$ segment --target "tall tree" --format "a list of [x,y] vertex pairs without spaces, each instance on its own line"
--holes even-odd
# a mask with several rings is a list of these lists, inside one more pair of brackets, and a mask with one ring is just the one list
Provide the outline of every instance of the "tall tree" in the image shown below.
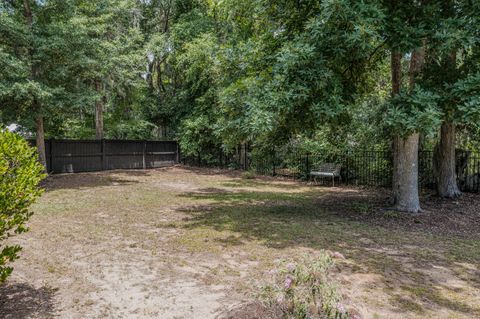
[[[443,120],[439,133],[439,142],[435,148],[434,157],[435,172],[437,179],[437,191],[440,197],[455,198],[461,194],[457,183],[455,146],[457,125],[471,125],[478,120],[479,107],[475,101],[478,99],[478,89],[475,89],[476,78],[478,77],[478,56],[475,52],[479,51],[480,39],[478,29],[480,5],[476,2],[447,0],[440,2],[434,32],[431,39],[431,44],[429,49],[425,75],[423,80],[424,86],[435,92],[440,96],[439,107],[443,115]],[[464,101],[469,101],[467,107]]]
[[107,105],[113,109],[119,104],[118,99],[126,99],[130,90],[141,82],[141,68],[145,58],[142,50],[143,36],[140,29],[141,13],[137,2],[133,0],[103,0],[99,1],[85,0],[79,3],[74,21],[84,45],[80,50],[85,59],[78,61],[83,69],[80,78],[84,85],[95,92],[95,100],[92,106],[94,107],[95,136],[98,140],[104,137],[104,120]]
[[[438,112],[436,112],[436,97],[431,92],[423,90],[417,83],[422,74],[425,57],[425,46],[431,33],[431,15],[436,9],[435,5],[427,4],[427,2],[409,1],[402,2],[392,1],[384,1],[386,16],[384,27],[384,35],[391,53],[392,96],[385,120],[390,126],[393,136],[393,178],[392,183],[394,203],[396,210],[414,213],[421,211],[418,188],[418,167],[419,133],[430,131],[438,122]],[[408,82],[403,78],[402,56],[409,62],[408,73]],[[408,89],[401,89],[405,86],[408,84]]]
[[7,66],[6,74],[0,78],[0,86],[5,88],[0,93],[0,100],[4,108],[5,115],[12,120],[31,128],[35,131],[40,162],[45,166],[46,159],[44,139],[45,135],[45,117],[47,113],[58,111],[57,107],[64,98],[64,88],[61,84],[65,79],[63,75],[66,67],[67,53],[58,51],[60,47],[70,47],[68,38],[63,30],[68,30],[64,23],[68,18],[69,3],[57,1],[38,1],[25,0],[16,2],[10,1],[0,3],[0,24],[2,41],[0,41],[0,64]]

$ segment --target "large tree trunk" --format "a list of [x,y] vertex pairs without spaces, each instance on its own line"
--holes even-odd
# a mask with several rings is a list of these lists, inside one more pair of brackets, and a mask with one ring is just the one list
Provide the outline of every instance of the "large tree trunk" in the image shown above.
[[406,212],[416,213],[420,211],[420,207],[418,185],[418,150],[419,134],[415,133],[404,138],[396,136],[394,160],[396,163],[396,178],[394,182],[393,188],[395,207],[396,210]]
[[100,98],[95,102],[95,123],[96,139],[102,139],[104,134],[104,130],[103,115],[104,107],[102,93],[102,86],[100,81],[96,81],[95,83],[95,87],[96,91],[100,94]]
[[43,116],[39,114],[36,118],[36,142],[39,159],[40,163],[44,166],[45,170],[45,172],[47,167],[46,158],[45,144],[44,131]]
[[[448,120],[448,115],[447,118],[442,124],[440,132],[440,139],[434,154],[435,174],[437,178],[437,192],[440,197],[449,198],[455,198],[461,195],[457,182],[456,169],[456,158],[455,154],[456,142],[456,129],[455,124]],[[456,69],[456,51],[452,51],[448,59],[449,65],[446,67]]]
[[[394,157],[393,162],[394,166],[393,179],[393,192],[395,208],[396,210],[405,212],[416,213],[421,210],[419,201],[418,178],[418,159],[419,133],[415,132],[405,137],[398,135],[394,137]],[[423,47],[412,52],[409,73],[409,88],[412,93],[415,85],[415,78],[420,71],[424,60],[424,52]],[[400,87],[399,81],[401,77],[400,60],[392,56],[392,94],[398,94]]]
[[455,124],[448,122],[444,122],[441,127],[440,140],[434,155],[437,157],[434,161],[437,167],[435,169],[437,176],[437,192],[440,197],[449,198],[455,198],[461,195],[460,191],[457,184],[455,149],[455,138],[456,129]]
[[[401,83],[401,54],[398,52],[392,52],[391,57],[391,72],[392,94],[392,98],[400,93]],[[393,171],[392,180],[393,202],[395,205],[399,196],[398,192],[399,190],[396,186],[399,180],[398,160],[396,155],[398,152],[398,145],[400,141],[400,136],[394,136],[393,141]]]

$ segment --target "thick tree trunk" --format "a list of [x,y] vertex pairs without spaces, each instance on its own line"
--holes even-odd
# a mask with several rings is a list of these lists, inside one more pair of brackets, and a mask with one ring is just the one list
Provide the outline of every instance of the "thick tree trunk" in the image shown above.
[[[401,54],[398,52],[392,52],[391,57],[391,72],[392,94],[392,98],[400,93],[401,83]],[[400,190],[394,185],[397,185],[399,180],[398,160],[396,155],[398,152],[398,145],[400,141],[400,136],[394,136],[393,141],[393,171],[392,180],[393,202],[395,205],[399,196],[398,191]]]
[[438,157],[433,161],[437,165],[436,169],[437,177],[437,192],[440,197],[449,198],[455,198],[461,195],[460,191],[457,184],[455,150],[455,135],[456,129],[455,124],[448,122],[444,122],[441,127],[440,138],[439,144],[434,155]]
[[[440,139],[434,154],[435,174],[437,178],[437,192],[440,197],[449,198],[455,198],[461,195],[457,182],[456,169],[456,158],[455,153],[456,141],[456,128],[452,121],[448,120],[448,115],[447,118],[442,124],[440,132]],[[449,67],[455,70],[456,68],[456,52],[455,50],[450,53],[448,61],[449,63]],[[450,6],[444,10],[450,10]]]
[[420,211],[420,207],[418,187],[418,149],[419,135],[418,133],[414,133],[405,138],[397,137],[395,139],[395,149],[394,160],[396,163],[396,178],[394,182],[393,188],[395,207],[396,210],[401,211],[415,213]]
[[[394,157],[393,162],[394,166],[393,179],[393,192],[395,208],[396,210],[405,212],[416,213],[421,210],[419,201],[418,180],[418,159],[419,133],[415,132],[405,137],[398,135],[394,137]],[[415,85],[415,78],[420,71],[424,60],[424,50],[421,48],[412,52],[409,73],[409,88],[412,93]],[[392,94],[395,95],[400,89],[401,68],[399,58],[392,56]]]
[[40,163],[44,166],[46,172],[47,165],[46,162],[46,153],[45,146],[44,129],[43,116],[41,115],[37,115],[36,120],[36,142],[39,159]]
[[104,135],[104,130],[103,115],[104,107],[102,93],[102,86],[100,81],[96,81],[95,83],[95,87],[96,91],[100,94],[100,98],[95,102],[95,123],[96,139],[102,139]]

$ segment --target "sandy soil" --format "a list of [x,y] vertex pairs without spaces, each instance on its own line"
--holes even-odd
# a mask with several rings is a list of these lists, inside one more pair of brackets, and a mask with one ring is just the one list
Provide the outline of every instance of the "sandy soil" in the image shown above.
[[[416,216],[404,216],[384,209],[388,194],[381,191],[350,188],[328,188],[271,179],[243,180],[238,174],[219,171],[175,167],[145,171],[136,170],[53,176],[45,183],[46,191],[34,208],[35,213],[30,222],[31,231],[12,240],[24,247],[13,274],[0,290],[0,318],[200,318],[256,317],[247,309],[238,313],[239,308],[250,304],[255,287],[276,260],[323,249],[340,250],[347,258],[337,264],[337,277],[346,300],[365,318],[469,318],[480,317],[480,248],[478,196],[469,195],[454,203],[427,199],[427,213]],[[448,235],[448,242],[441,236]]]

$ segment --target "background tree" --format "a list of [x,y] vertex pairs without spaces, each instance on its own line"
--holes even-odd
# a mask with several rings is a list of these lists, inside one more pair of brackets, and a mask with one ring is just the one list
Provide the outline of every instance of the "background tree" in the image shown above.
[[0,44],[0,62],[3,67],[0,82],[0,102],[3,108],[3,116],[5,121],[13,121],[36,132],[37,147],[40,160],[45,167],[45,147],[44,143],[45,131],[51,127],[55,127],[55,119],[63,113],[64,118],[79,101],[75,92],[76,83],[71,81],[74,70],[74,61],[75,55],[70,54],[82,45],[78,41],[77,33],[71,22],[73,10],[71,1],[26,1],[8,1],[0,3],[0,27],[2,40]]
[[[418,189],[418,162],[419,140],[420,132],[428,133],[438,125],[439,114],[436,110],[436,96],[430,92],[423,89],[418,85],[417,80],[421,73],[425,57],[425,47],[429,42],[429,37],[431,33],[432,15],[437,9],[435,4],[414,1],[408,2],[385,1],[384,5],[386,16],[383,33],[391,55],[392,98],[387,105],[385,116],[385,121],[389,126],[393,136],[393,199],[396,210],[415,213],[420,211],[420,205]],[[402,60],[404,56],[409,62],[408,77],[403,76],[406,70],[402,69]],[[409,89],[401,89],[406,86]]]
[[457,125],[468,126],[478,122],[479,116],[478,64],[479,36],[478,28],[480,7],[477,3],[469,1],[455,1],[442,1],[439,6],[434,32],[431,37],[425,73],[423,77],[423,85],[440,97],[438,105],[443,115],[443,120],[439,134],[439,142],[435,148],[434,161],[437,180],[437,192],[441,197],[454,198],[460,195],[457,180],[455,154]]

